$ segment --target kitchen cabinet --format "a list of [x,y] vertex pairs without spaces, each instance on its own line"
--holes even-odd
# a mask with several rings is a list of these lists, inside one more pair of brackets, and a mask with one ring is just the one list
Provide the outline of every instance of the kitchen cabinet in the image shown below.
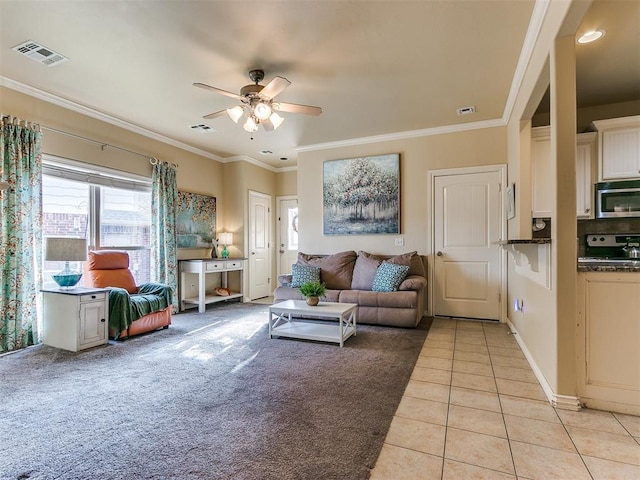
[[[203,260],[179,260],[180,282],[180,311],[197,305],[199,313],[205,312],[207,304],[234,299],[243,300],[243,279],[244,263],[246,259],[242,258],[230,259],[223,260],[219,259]],[[229,295],[220,295],[213,290],[207,292],[206,283],[207,274],[220,274],[220,287],[229,288],[228,272],[234,272],[238,280],[234,283],[235,291],[231,291]],[[189,285],[187,273],[197,274],[198,282]]]
[[596,150],[597,133],[593,132],[577,135],[576,159],[576,196],[577,218],[594,218],[593,202],[594,198],[593,184],[595,160],[597,155]]
[[640,415],[640,351],[638,344],[640,337],[640,275],[636,272],[585,272],[578,274],[578,324],[577,328],[578,350],[578,393],[581,401],[588,407]]
[[531,173],[532,199],[532,218],[550,218],[552,215],[554,194],[551,188],[552,171],[550,127],[539,127],[532,129],[531,137]]
[[618,118],[596,121],[592,122],[598,132],[598,175],[599,181],[605,181],[640,178],[640,116]]
[[88,348],[108,343],[108,289],[77,287],[71,290],[51,289],[43,289],[43,344],[75,352]]

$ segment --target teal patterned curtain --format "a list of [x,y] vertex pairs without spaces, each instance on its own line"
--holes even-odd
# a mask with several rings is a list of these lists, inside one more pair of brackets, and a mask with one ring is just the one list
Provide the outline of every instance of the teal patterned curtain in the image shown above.
[[178,312],[178,298],[177,294],[178,278],[176,223],[177,188],[176,175],[176,170],[166,162],[157,161],[153,166],[152,179],[152,211],[151,234],[151,281],[166,284],[172,288],[173,295],[172,308],[173,314]]
[[38,287],[41,283],[42,207],[42,179],[41,134],[38,127],[9,117],[1,118],[0,149],[0,156],[2,164],[2,179],[9,183],[8,189],[0,192],[0,353],[15,350],[38,343],[37,297]]

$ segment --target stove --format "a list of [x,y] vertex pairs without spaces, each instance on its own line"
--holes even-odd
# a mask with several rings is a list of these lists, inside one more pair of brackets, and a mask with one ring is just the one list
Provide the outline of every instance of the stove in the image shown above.
[[630,258],[624,249],[628,246],[636,246],[640,245],[640,232],[620,235],[610,234],[586,234],[586,240],[585,257],[579,257],[578,263],[594,263],[603,264],[608,263],[614,265],[627,264],[633,266],[640,264],[640,259]]

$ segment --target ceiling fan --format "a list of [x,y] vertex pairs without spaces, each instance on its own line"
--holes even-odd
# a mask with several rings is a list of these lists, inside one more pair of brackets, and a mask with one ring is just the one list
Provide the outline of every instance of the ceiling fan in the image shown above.
[[208,90],[239,100],[242,104],[234,107],[222,110],[203,116],[204,119],[211,119],[227,113],[236,124],[245,113],[247,118],[243,126],[245,130],[252,133],[256,131],[261,124],[266,131],[273,131],[285,120],[275,112],[299,113],[317,116],[322,113],[322,109],[319,107],[288,103],[274,101],[274,98],[292,83],[282,76],[276,76],[265,86],[259,84],[264,78],[264,71],[259,69],[249,71],[249,78],[255,83],[242,87],[240,95],[202,83],[193,83],[194,86]]

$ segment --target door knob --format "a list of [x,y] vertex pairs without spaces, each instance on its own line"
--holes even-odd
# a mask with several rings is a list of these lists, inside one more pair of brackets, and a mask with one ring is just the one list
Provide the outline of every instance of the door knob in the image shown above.
[[285,251],[283,250],[279,250],[280,255],[281,254],[285,253]]
[[435,254],[440,257],[441,256],[444,254],[440,251],[439,251]]
[[257,254],[255,252],[251,252],[252,256],[253,255]]

